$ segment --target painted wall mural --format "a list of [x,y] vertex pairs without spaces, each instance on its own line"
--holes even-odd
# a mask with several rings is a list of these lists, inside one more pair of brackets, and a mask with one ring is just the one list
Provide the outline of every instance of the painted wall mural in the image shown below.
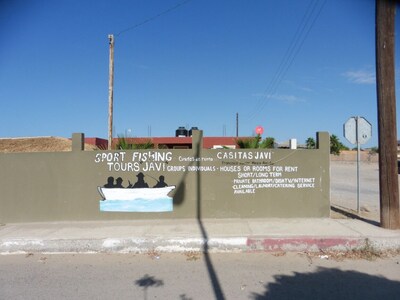
[[[157,171],[166,171],[166,163],[172,160],[172,152],[163,152],[149,151],[147,152],[132,152],[130,161],[125,161],[127,157],[127,152],[118,152],[98,153],[95,158],[95,163],[105,163],[109,172],[125,172],[136,173],[136,182],[132,183],[128,178],[128,185],[124,186],[124,180],[121,176],[116,179],[112,176],[107,177],[107,183],[102,186],[98,186],[98,191],[102,198],[100,201],[100,211],[111,212],[169,212],[173,211],[173,199],[169,194],[174,190],[176,186],[167,184],[164,175],[160,175],[157,179],[146,172]],[[149,179],[156,183],[152,186],[148,184]]]
[[179,173],[192,173],[213,174],[226,182],[225,191],[231,191],[233,197],[238,197],[260,193],[266,190],[285,190],[314,189],[320,186],[320,178],[313,177],[311,172],[308,177],[304,175],[309,173],[297,165],[288,165],[285,160],[273,160],[273,150],[259,151],[233,151],[225,150],[211,152],[207,155],[199,157],[191,155],[185,156],[181,155],[177,156],[170,151],[145,150],[147,151],[119,152],[105,152],[96,154],[94,163],[103,165],[107,172],[121,174],[121,176],[109,176],[104,185],[98,187],[98,191],[102,198],[100,202],[100,211],[131,212],[168,212],[173,211],[173,199],[172,195],[177,183],[170,185],[166,182],[166,176]]
[[145,180],[145,176],[141,171],[136,175],[137,181],[133,184],[128,180],[129,184],[125,188],[123,185],[123,180],[120,176],[115,180],[113,176],[109,176],[106,183],[102,187],[98,186],[98,191],[102,198],[100,201],[100,211],[131,212],[168,212],[173,210],[173,199],[168,194],[175,189],[174,185],[170,186],[165,182],[165,178],[162,174],[158,179],[147,175],[158,182],[151,188]]
[[0,189],[2,193],[0,200],[0,221],[4,223],[25,222],[48,222],[66,221],[170,219],[218,218],[319,217],[330,217],[330,167],[329,158],[330,138],[328,132],[320,132],[316,134],[317,149],[204,149],[201,132],[193,131],[192,149],[151,149],[96,151],[83,151],[83,134],[74,134],[72,152],[38,153],[0,153]]

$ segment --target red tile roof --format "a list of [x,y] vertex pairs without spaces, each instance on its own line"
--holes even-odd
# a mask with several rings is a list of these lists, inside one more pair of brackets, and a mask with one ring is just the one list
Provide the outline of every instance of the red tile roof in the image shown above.
[[[141,144],[145,143],[149,141],[156,145],[166,145],[171,149],[174,145],[179,146],[188,146],[190,149],[192,145],[192,137],[138,137],[134,138],[124,138],[128,144]],[[237,147],[236,141],[239,138],[235,137],[203,137],[203,148],[207,149],[211,149],[215,146],[231,146]],[[99,143],[104,144],[107,140],[96,138],[85,138],[85,142],[90,144],[95,143],[96,145]],[[114,144],[118,144],[118,139],[114,137]],[[245,139],[250,137],[240,137],[240,139]]]

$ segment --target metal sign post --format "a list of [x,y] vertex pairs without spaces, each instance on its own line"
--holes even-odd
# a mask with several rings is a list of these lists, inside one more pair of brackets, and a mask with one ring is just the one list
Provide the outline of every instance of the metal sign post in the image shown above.
[[362,117],[356,116],[357,117],[352,117],[348,119],[344,125],[344,136],[349,142],[353,144],[357,144],[357,213],[360,214],[360,176],[360,145],[366,143],[371,138],[372,134],[372,126],[366,119]]

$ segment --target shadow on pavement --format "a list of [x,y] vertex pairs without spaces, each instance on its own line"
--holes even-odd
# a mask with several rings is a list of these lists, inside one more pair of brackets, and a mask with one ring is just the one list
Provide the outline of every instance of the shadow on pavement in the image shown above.
[[362,217],[357,215],[358,214],[353,213],[335,206],[331,205],[331,210],[344,216],[348,218],[355,219],[362,221],[363,221],[372,225],[380,227],[380,222],[378,222],[368,219]]
[[[195,193],[196,205],[196,217],[204,242],[202,249],[203,254],[205,262],[209,276],[211,285],[216,299],[220,300],[224,300],[225,298],[223,291],[221,286],[216,272],[211,260],[209,253],[208,239],[208,234],[203,223],[202,218],[202,211],[201,176],[201,172],[197,171],[196,174],[196,188]],[[177,187],[177,190],[173,198],[174,206],[183,204],[184,200],[187,195],[185,195],[185,184],[186,178],[188,174],[188,167],[183,175],[183,178]],[[193,148],[194,157],[198,158],[201,157],[201,150],[202,146],[201,143],[197,143],[195,148]],[[198,168],[200,165],[200,160],[190,162],[189,166],[196,165]],[[184,295],[180,295],[181,299],[189,299]]]
[[[196,178],[196,183],[197,191],[196,189],[197,207],[196,206],[198,224],[202,234],[204,242],[203,248],[203,252],[206,265],[215,297],[215,299],[221,300],[225,299],[225,297],[219,281],[215,270],[212,263],[209,253],[208,239],[208,235],[206,230],[202,221],[201,204],[202,200],[201,189],[201,172],[196,172],[197,177]],[[202,144],[198,143],[196,149],[195,157],[200,157],[201,145]],[[197,166],[200,166],[200,161],[197,161]]]
[[298,300],[313,299],[335,300],[342,299],[360,300],[377,299],[399,299],[400,291],[400,282],[387,279],[379,276],[375,276],[355,271],[344,271],[337,269],[319,268],[315,273],[299,273],[295,272],[294,275],[278,275],[274,276],[275,282],[264,285],[266,290],[263,294],[252,293],[251,299],[259,300],[266,299],[272,300],[277,299],[294,299]]
[[163,280],[156,279],[156,278],[147,274],[141,278],[135,281],[135,284],[143,288],[144,295],[144,299],[146,300],[147,298],[147,291],[149,287],[156,287],[163,286],[164,284]]

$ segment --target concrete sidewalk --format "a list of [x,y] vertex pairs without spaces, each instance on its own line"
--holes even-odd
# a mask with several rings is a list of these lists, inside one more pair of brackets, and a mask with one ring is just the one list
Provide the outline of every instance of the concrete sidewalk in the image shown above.
[[343,250],[360,249],[369,246],[377,250],[400,250],[400,230],[391,230],[383,229],[360,220],[348,219],[325,219],[207,219],[200,221],[191,219],[165,220],[107,221],[38,223],[28,223],[8,224],[0,226],[0,254],[41,252],[42,253],[67,253],[71,252],[88,253],[120,253],[153,251],[164,252],[207,251],[217,252],[230,251],[298,251]]

